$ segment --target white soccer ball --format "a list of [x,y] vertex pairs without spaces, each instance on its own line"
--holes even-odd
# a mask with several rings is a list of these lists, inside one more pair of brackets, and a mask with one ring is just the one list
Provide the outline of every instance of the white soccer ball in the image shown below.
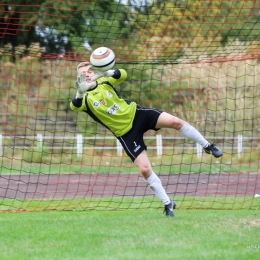
[[109,48],[105,47],[99,47],[93,51],[90,57],[90,64],[93,66],[91,67],[100,71],[106,71],[113,68],[113,67],[115,63],[115,55],[113,51]]

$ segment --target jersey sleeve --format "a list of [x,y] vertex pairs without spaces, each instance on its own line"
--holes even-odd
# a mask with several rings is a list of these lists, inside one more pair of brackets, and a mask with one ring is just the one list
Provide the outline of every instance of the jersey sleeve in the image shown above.
[[114,86],[116,86],[122,83],[127,77],[127,72],[123,69],[116,69],[115,71],[115,75],[111,77],[108,78],[109,83]]
[[80,112],[86,110],[87,110],[86,103],[85,105],[85,101],[86,93],[83,97],[82,101],[81,106],[78,107],[74,101],[75,101],[75,97],[70,103],[70,107],[72,111],[76,112]]

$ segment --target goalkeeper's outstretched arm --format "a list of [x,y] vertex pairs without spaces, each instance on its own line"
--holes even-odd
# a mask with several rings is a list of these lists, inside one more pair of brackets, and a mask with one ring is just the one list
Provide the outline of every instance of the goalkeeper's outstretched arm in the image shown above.
[[70,104],[71,109],[76,112],[79,112],[87,109],[85,104],[85,100],[87,91],[93,89],[99,85],[97,84],[107,81],[110,85],[114,86],[118,85],[122,82],[127,78],[127,74],[125,70],[124,69],[120,69],[110,70],[103,72],[96,70],[91,70],[91,65],[88,64],[90,63],[84,63],[83,66],[78,66],[77,70],[78,74],[76,82],[77,90],[76,96],[73,99]]

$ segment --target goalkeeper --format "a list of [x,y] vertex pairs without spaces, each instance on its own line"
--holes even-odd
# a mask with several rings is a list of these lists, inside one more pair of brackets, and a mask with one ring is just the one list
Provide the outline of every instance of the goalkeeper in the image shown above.
[[176,206],[175,202],[170,199],[162,185],[161,181],[152,168],[146,152],[147,146],[145,145],[143,136],[146,131],[151,130],[157,131],[161,128],[171,128],[179,131],[183,136],[192,140],[200,144],[206,153],[211,154],[217,158],[222,156],[222,151],[216,146],[208,142],[196,129],[186,122],[170,114],[154,108],[141,107],[134,102],[130,102],[122,98],[114,87],[120,84],[126,79],[127,75],[126,71],[122,69],[109,70],[105,72],[91,70],[91,66],[89,62],[83,62],[78,65],[77,70],[78,75],[76,80],[77,92],[70,104],[71,109],[76,112],[82,111],[87,113],[95,120],[110,130],[120,142],[127,154],[138,168],[148,185],[154,193],[161,201],[164,205],[164,210],[166,217],[170,217],[174,216],[173,210]]

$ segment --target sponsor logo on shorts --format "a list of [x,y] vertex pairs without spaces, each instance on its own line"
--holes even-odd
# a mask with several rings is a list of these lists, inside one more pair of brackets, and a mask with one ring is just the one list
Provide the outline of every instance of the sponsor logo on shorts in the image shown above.
[[141,147],[139,144],[134,150],[134,152],[137,152]]

